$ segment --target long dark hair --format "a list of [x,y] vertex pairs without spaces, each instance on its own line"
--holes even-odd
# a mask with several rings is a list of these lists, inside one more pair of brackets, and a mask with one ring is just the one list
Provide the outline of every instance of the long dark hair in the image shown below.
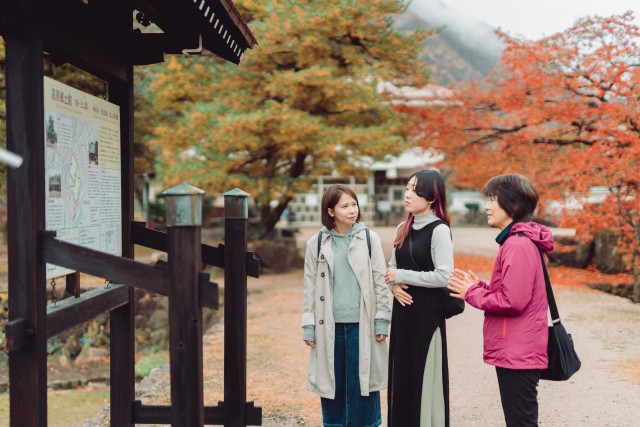
[[[415,192],[418,196],[423,197],[428,201],[432,203],[432,209],[435,215],[442,220],[450,227],[450,218],[447,207],[446,196],[446,188],[444,180],[441,174],[434,170],[421,170],[411,175],[409,179],[416,177]],[[398,230],[396,238],[393,246],[397,248],[401,247],[411,228],[414,221],[414,215],[409,213],[406,220]]]

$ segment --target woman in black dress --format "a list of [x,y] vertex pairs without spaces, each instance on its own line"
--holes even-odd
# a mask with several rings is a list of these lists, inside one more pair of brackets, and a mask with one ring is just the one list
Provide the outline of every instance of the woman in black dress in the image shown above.
[[449,224],[444,180],[436,170],[422,170],[411,176],[405,192],[405,206],[408,213],[407,220],[399,225],[394,245],[394,249],[385,278],[395,296],[393,306],[390,339],[388,400],[388,427],[449,427],[448,365],[447,361],[445,319],[443,308],[443,298],[451,298],[446,291],[448,279],[453,267],[453,246]]

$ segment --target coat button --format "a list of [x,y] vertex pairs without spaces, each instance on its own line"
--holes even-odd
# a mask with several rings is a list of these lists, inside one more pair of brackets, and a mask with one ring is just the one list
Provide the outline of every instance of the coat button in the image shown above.
[[321,255],[320,258],[322,260],[324,260],[324,255]]
[[319,320],[319,324],[321,325],[325,323],[324,322],[323,320]]
[[321,277],[324,277],[325,275],[325,274],[323,271],[321,274]]
[[321,296],[320,299],[320,301],[324,301],[324,296]]

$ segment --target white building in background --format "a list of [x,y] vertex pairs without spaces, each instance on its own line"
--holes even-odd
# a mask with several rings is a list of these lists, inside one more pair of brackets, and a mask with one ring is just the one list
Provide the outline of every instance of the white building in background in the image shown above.
[[455,191],[449,193],[449,203],[448,208],[451,213],[466,213],[472,211],[484,211],[484,208],[487,201],[486,197],[479,191]]
[[600,204],[604,202],[606,198],[610,196],[612,192],[607,186],[593,186],[587,195],[567,194],[564,200],[558,201],[551,201],[546,209],[547,213],[554,215],[559,215],[565,212],[573,212],[584,209],[585,205],[596,204]]
[[404,218],[404,193],[407,181],[410,175],[417,171],[434,167],[433,165],[442,160],[442,155],[431,150],[426,150],[417,147],[397,156],[389,156],[383,161],[373,162],[368,168],[370,173],[366,176],[360,177],[323,176],[318,178],[313,192],[296,194],[288,207],[290,224],[298,226],[318,226],[320,222],[320,205],[323,193],[328,186],[338,183],[346,184],[350,186],[356,191],[361,209],[361,216],[364,223],[382,225],[396,224]]
[[390,100],[392,104],[400,104],[410,106],[440,106],[450,104],[449,99],[455,94],[452,90],[442,86],[430,84],[420,88],[408,86],[396,86],[389,82],[380,82],[377,86],[378,93],[385,93]]
[[[289,224],[297,226],[318,226],[320,222],[320,205],[323,192],[330,184],[343,183],[352,186],[358,195],[363,222],[374,225],[396,225],[406,217],[404,206],[404,194],[408,178],[415,172],[424,169],[435,168],[435,164],[443,160],[443,154],[433,150],[416,147],[396,157],[390,156],[381,161],[373,162],[368,168],[370,173],[364,177],[350,177],[328,176],[318,178],[313,193],[297,194],[289,204]],[[411,106],[434,106],[443,105],[450,102],[454,92],[441,86],[429,85],[421,88],[396,86],[389,82],[380,82],[377,86],[377,92],[385,94],[391,104],[401,104]],[[481,194],[476,192],[449,192],[454,211],[462,213],[475,209],[475,203],[479,204],[478,209],[484,209],[484,201]]]

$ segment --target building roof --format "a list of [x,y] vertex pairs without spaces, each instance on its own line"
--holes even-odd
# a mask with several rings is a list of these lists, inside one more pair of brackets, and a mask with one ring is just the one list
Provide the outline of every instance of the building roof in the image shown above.
[[433,165],[443,160],[444,155],[431,149],[424,149],[420,147],[415,147],[397,156],[389,156],[384,160],[373,163],[369,168],[372,171],[385,171],[387,178],[393,179],[399,176],[409,175],[415,171],[427,168],[434,168]]
[[141,32],[141,37],[152,42],[165,53],[183,53],[204,55],[214,54],[234,63],[239,63],[245,50],[256,45],[257,41],[231,0],[135,0],[135,7],[138,12],[137,19],[143,26],[147,27],[152,23],[162,31]]
[[451,90],[442,86],[430,84],[419,88],[408,86],[396,86],[389,82],[379,82],[377,86],[377,92],[386,94],[389,98],[392,104],[399,104],[415,106],[446,105],[455,93]]

